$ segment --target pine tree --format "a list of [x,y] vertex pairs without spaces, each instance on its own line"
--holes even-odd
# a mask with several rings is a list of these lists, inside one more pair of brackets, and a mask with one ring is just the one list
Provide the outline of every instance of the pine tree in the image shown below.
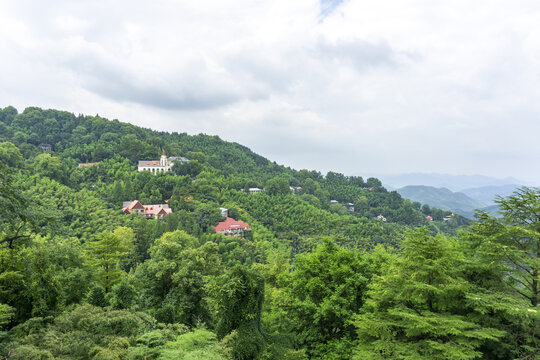
[[266,345],[261,323],[262,306],[264,299],[264,280],[260,274],[243,266],[238,265],[232,268],[228,273],[221,277],[210,287],[217,301],[219,322],[215,331],[220,339],[228,336],[232,337],[232,354],[234,359],[241,360],[252,360],[257,358],[263,351]]
[[120,260],[129,253],[129,247],[126,243],[126,241],[119,236],[111,232],[101,233],[99,237],[99,240],[88,243],[86,254],[88,263],[98,269],[98,275],[101,283],[107,293],[110,291],[111,287],[119,281],[124,273],[119,267]]
[[474,359],[483,355],[477,349],[487,340],[495,340],[503,335],[502,331],[482,326],[468,318],[468,314],[475,311],[469,303],[469,296],[475,288],[461,275],[463,256],[455,242],[441,235],[432,237],[426,228],[409,234],[403,242],[403,251],[372,284],[369,293],[369,298],[362,314],[354,320],[362,343],[357,350],[357,359]]
[[485,306],[484,312],[487,316],[480,317],[480,321],[507,331],[500,344],[490,344],[485,350],[489,357],[503,359],[510,358],[531,359],[540,355],[540,342],[537,335],[540,331],[540,314],[538,307],[540,292],[539,282],[540,260],[540,189],[528,188],[520,188],[512,196],[497,199],[503,218],[498,219],[481,212],[477,214],[478,221],[469,227],[461,236],[466,253],[470,259],[466,269],[467,278],[474,283],[482,297],[489,297],[496,302],[496,306]]

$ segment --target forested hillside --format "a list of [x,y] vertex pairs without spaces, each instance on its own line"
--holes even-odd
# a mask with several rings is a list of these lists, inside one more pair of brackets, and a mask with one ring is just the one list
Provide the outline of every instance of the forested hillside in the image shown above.
[[435,188],[430,186],[416,185],[410,185],[397,190],[398,193],[405,198],[416,201],[443,209],[452,211],[472,219],[476,209],[481,209],[487,206],[487,205],[460,192],[453,192],[445,188]]
[[[524,188],[499,203],[506,217],[500,221],[482,213],[475,224],[459,216],[448,217],[450,212],[405,200],[396,191],[388,192],[378,179],[288,168],[272,162],[241,145],[224,141],[216,136],[158,132],[98,116],[77,116],[63,111],[28,108],[19,114],[12,106],[0,110],[0,356],[10,359],[481,359],[533,359],[539,357],[538,271],[540,191]],[[173,212],[158,219],[123,212],[124,203],[137,199],[143,204],[166,204]],[[171,172],[136,171],[138,160],[159,160],[161,153],[190,160],[173,164]],[[250,225],[244,236],[224,236],[213,229],[223,218],[221,208],[226,208],[230,217]],[[259,193],[250,193],[249,188],[265,189]]]

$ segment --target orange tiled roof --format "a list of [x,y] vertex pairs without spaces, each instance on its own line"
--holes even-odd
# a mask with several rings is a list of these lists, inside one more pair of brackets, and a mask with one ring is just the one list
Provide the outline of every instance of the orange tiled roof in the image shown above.
[[248,224],[241,221],[237,221],[232,218],[228,217],[227,216],[226,220],[219,223],[215,226],[215,232],[219,232],[238,229],[240,228],[246,230],[251,230]]
[[124,212],[131,213],[132,210],[136,208],[140,209],[144,209],[145,215],[156,215],[163,214],[163,215],[172,213],[172,208],[171,210],[168,204],[157,204],[145,205],[141,204],[139,200],[135,200],[126,206],[125,206],[123,210]]

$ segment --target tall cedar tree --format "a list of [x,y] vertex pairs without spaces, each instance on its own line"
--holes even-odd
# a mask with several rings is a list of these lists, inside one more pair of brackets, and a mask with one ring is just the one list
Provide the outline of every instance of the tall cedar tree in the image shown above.
[[487,340],[495,340],[505,334],[501,330],[481,326],[468,318],[469,313],[475,311],[468,304],[468,296],[474,289],[468,281],[462,277],[461,268],[464,260],[456,242],[441,235],[431,236],[426,228],[413,232],[409,232],[403,244],[403,253],[394,260],[380,277],[375,278],[370,286],[369,295],[363,313],[356,317],[355,323],[358,328],[360,343],[357,350],[356,359],[423,359],[458,360],[479,358],[482,354],[477,349]]

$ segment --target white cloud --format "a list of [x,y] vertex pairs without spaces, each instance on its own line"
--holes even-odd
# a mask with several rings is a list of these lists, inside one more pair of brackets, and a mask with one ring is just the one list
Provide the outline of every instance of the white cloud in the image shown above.
[[299,168],[306,167],[350,173],[417,172],[480,173],[504,177],[509,175],[540,181],[540,171],[529,165],[540,153],[535,136],[539,130],[540,30],[540,5],[535,1],[456,1],[443,3],[421,0],[366,2],[348,1],[215,1],[179,2],[163,0],[151,2],[129,1],[45,1],[11,0],[0,4],[0,65],[4,71],[0,85],[0,97],[7,105],[52,107],[116,118],[149,127],[181,132],[217,134],[225,139],[241,142],[273,160]]

